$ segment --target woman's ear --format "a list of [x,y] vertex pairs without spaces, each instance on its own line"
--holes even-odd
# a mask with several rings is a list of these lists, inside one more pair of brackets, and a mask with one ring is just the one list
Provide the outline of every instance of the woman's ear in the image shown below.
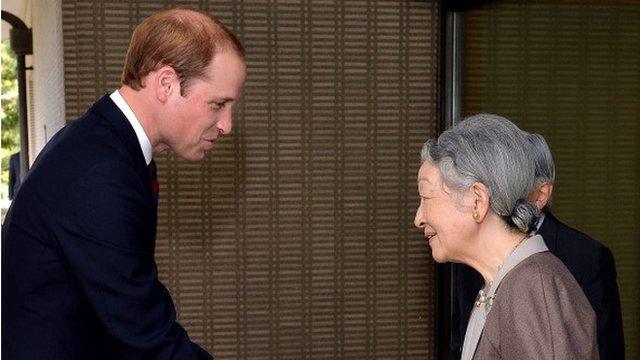
[[177,74],[174,69],[170,66],[165,65],[159,69],[153,72],[149,76],[149,80],[153,83],[155,90],[156,96],[160,102],[164,103],[168,100],[171,95],[176,93],[176,91],[178,95],[180,92],[180,83]]
[[474,182],[471,186],[469,190],[473,202],[472,207],[471,215],[474,221],[478,224],[483,222],[488,213],[490,208],[488,188],[483,184],[479,182]]

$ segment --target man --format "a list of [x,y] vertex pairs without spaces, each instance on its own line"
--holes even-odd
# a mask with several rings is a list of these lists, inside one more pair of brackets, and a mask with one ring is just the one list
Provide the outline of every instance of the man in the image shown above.
[[[624,344],[619,296],[614,259],[610,250],[596,240],[560,222],[550,213],[552,191],[555,178],[555,167],[549,147],[543,137],[538,134],[529,134],[528,139],[535,158],[535,170],[536,182],[528,200],[535,204],[543,212],[532,230],[541,235],[550,251],[562,261],[577,281],[595,311],[597,318],[597,337],[600,359],[624,359]],[[478,291],[483,286],[483,279],[475,270],[463,264],[452,264],[453,285],[451,359],[459,359],[471,311]]]
[[2,277],[2,356],[11,359],[207,359],[212,357],[189,339],[184,329],[177,323],[173,302],[167,290],[158,280],[154,254],[157,214],[157,184],[153,155],[168,149],[187,160],[201,160],[221,136],[229,133],[232,126],[232,109],[241,93],[246,74],[243,48],[233,34],[218,21],[200,13],[186,10],[171,10],[152,15],[134,30],[125,62],[121,88],[97,101],[85,115],[59,132],[42,151],[13,202],[3,226]]

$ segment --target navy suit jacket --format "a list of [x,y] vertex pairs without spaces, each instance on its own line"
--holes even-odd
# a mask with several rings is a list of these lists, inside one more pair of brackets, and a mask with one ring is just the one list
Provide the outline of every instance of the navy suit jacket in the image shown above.
[[211,359],[210,355],[190,341],[185,331],[176,321],[174,305],[168,291],[158,279],[154,255],[157,215],[157,204],[151,186],[151,177],[135,132],[126,118],[108,96],[104,96],[81,118],[62,129],[44,148],[28,174],[10,208],[2,228],[2,357],[13,359]]
[[[621,312],[615,265],[613,255],[609,249],[596,240],[560,222],[550,213],[546,213],[545,218],[538,232],[543,238],[551,253],[560,259],[577,281],[593,308],[597,317],[597,337],[600,359],[624,359],[624,340],[623,336]],[[480,274],[470,267],[463,264],[452,264],[452,279],[453,279],[451,358],[460,359],[462,346],[473,304],[479,290],[484,282]]]

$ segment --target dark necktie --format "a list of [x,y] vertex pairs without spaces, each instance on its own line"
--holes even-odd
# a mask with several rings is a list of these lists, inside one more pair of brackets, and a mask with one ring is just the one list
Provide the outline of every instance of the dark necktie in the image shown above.
[[153,194],[157,204],[159,193],[159,184],[157,176],[157,167],[154,159],[153,161],[153,158],[148,166],[151,178],[151,185]]

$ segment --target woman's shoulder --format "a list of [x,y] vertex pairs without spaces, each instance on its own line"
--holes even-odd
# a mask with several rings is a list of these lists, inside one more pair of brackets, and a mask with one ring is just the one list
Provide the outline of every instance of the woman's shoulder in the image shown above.
[[551,280],[556,281],[560,280],[563,282],[574,283],[579,286],[564,264],[554,255],[548,251],[538,253],[534,254],[523,260],[506,275],[502,286],[524,286],[528,287],[542,281],[547,281]]
[[541,252],[530,256],[511,270],[503,280],[496,295],[495,301],[486,323],[483,336],[485,343],[478,348],[488,355],[495,350],[510,358],[572,358],[589,359],[594,358],[593,353],[597,354],[596,339],[596,321],[594,312],[575,280],[560,260],[548,252]]
[[576,280],[562,262],[549,251],[533,254],[516,266],[503,280],[499,293],[518,298],[517,302],[523,305],[540,302],[544,304],[554,303],[559,304],[568,304],[593,311],[589,303]]

